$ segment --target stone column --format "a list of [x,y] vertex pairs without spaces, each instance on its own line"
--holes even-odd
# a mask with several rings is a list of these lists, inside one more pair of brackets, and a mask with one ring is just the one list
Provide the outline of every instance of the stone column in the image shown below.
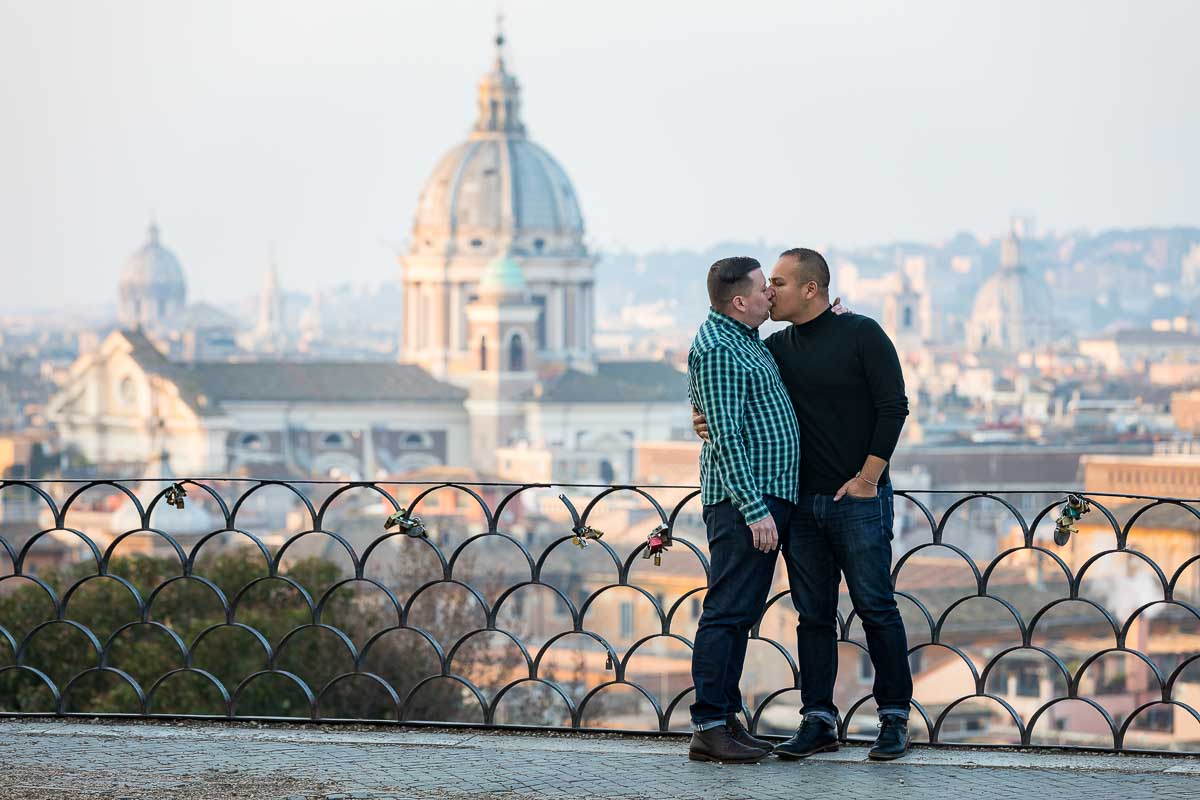
[[464,312],[463,306],[464,288],[462,283],[457,282],[451,285],[450,316],[450,346],[452,351],[459,352],[465,349]]
[[547,350],[556,353],[561,353],[564,345],[563,316],[563,294],[559,283],[549,283],[546,294],[547,300]]
[[590,356],[592,350],[594,330],[593,284],[587,283],[581,287],[582,300],[581,309],[582,329],[580,343],[580,349]]
[[413,359],[420,347],[418,335],[418,322],[420,295],[420,284],[410,282],[406,286],[406,320],[405,327],[407,332],[405,344],[407,358]]
[[564,303],[565,307],[564,322],[564,350],[569,352],[575,350],[578,327],[578,315],[577,290],[575,286],[564,286]]

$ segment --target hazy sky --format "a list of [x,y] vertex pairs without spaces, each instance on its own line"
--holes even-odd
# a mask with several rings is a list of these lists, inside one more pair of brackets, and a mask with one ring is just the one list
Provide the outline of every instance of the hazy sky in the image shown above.
[[[602,249],[697,247],[732,238],[857,246],[899,239],[936,240],[962,230],[984,234],[1002,231],[1011,212],[1033,213],[1044,228],[1200,224],[1200,2],[1047,2],[760,2],[507,0],[510,64],[524,86],[524,115],[530,134],[561,161],[578,190],[592,243]],[[490,65],[495,2],[368,0],[0,0],[0,309],[114,300],[121,262],[140,245],[151,212],[188,273],[190,298],[216,300],[256,290],[271,247],[277,252],[284,288],[302,289],[395,277],[394,249],[406,239],[420,186],[442,153],[463,138],[473,121],[475,81]]]

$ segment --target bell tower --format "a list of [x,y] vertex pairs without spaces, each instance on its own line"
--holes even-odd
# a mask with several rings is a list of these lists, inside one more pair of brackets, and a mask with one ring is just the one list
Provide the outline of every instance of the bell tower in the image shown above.
[[459,376],[466,379],[469,394],[466,406],[471,419],[473,463],[487,470],[495,469],[495,449],[508,445],[522,430],[524,418],[522,400],[537,383],[538,355],[535,336],[540,309],[530,299],[521,267],[513,257],[509,249],[504,254],[490,261],[481,277],[478,298],[467,305],[466,311],[471,370]]

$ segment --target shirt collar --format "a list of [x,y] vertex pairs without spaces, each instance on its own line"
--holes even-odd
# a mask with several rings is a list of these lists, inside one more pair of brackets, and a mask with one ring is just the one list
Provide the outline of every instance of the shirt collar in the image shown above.
[[715,309],[710,308],[708,319],[717,325],[753,338],[758,338],[758,330]]

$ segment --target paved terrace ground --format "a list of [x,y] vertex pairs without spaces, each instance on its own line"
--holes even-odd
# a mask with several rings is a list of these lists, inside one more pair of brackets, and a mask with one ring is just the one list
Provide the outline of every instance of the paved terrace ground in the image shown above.
[[1034,800],[1200,798],[1200,758],[921,748],[899,763],[868,763],[864,746],[854,745],[800,762],[769,761],[752,766],[721,766],[687,761],[686,739],[362,726],[268,725],[239,723],[26,720],[0,720],[0,800],[105,798],[207,800],[335,800],[391,800],[395,798],[711,798],[715,800],[789,798],[912,800],[1019,798]]

